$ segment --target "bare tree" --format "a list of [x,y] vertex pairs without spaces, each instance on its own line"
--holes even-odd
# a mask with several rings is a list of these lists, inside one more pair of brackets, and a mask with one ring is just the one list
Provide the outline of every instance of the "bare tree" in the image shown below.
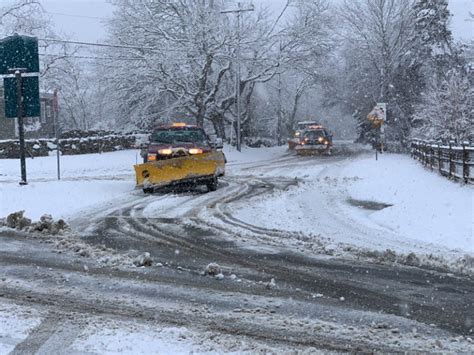
[[[268,10],[260,9],[253,14],[246,15],[239,34],[234,18],[220,13],[224,8],[224,1],[186,1],[172,2],[161,0],[153,2],[116,2],[117,7],[116,16],[110,23],[110,36],[122,45],[131,47],[129,55],[136,59],[126,62],[112,61],[105,66],[106,80],[115,102],[120,105],[123,117],[145,127],[157,120],[164,120],[167,115],[179,113],[191,116],[198,125],[203,125],[205,120],[211,121],[218,133],[225,136],[225,125],[230,123],[235,112],[236,93],[239,89],[245,104],[251,99],[256,84],[266,82],[273,78],[283,62],[273,55],[279,42],[274,20],[270,19]],[[237,85],[235,80],[236,56],[235,51],[239,40],[243,59],[241,82]],[[123,49],[109,51],[110,56],[123,57]],[[243,124],[248,120],[248,105],[244,105]],[[283,52],[289,53],[290,46],[284,46]]]
[[350,1],[346,0],[339,10],[339,15],[345,25],[340,34],[344,42],[343,52],[346,68],[345,72],[349,74],[346,78],[347,89],[354,94],[346,95],[349,104],[358,114],[361,140],[370,132],[370,126],[366,122],[366,115],[371,106],[377,102],[389,102],[389,112],[386,131],[389,139],[406,142],[411,128],[411,119],[413,112],[413,104],[417,102],[421,88],[419,83],[421,62],[416,56],[415,25],[415,20],[413,8],[413,0],[370,0]]

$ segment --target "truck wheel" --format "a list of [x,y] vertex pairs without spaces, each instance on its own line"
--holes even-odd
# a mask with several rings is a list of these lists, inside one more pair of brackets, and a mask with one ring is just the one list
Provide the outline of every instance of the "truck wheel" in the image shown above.
[[215,191],[217,190],[218,180],[217,178],[213,178],[213,179],[208,180],[206,184],[208,191]]
[[150,194],[153,193],[153,188],[143,188],[143,192],[146,194]]

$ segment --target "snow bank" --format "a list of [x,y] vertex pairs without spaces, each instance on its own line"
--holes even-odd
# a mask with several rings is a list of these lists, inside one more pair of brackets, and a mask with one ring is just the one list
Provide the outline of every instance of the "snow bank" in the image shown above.
[[367,200],[393,204],[391,207],[369,214],[368,218],[380,225],[395,232],[399,235],[429,243],[434,243],[453,249],[459,249],[474,255],[474,241],[473,230],[474,216],[473,212],[474,188],[449,181],[426,169],[407,156],[386,154],[380,157],[378,161],[372,158],[358,160],[348,165],[343,171],[344,175],[358,176],[358,180],[349,185],[349,193],[352,198],[362,200]]
[[56,174],[56,156],[27,159],[27,172],[29,184],[25,186],[18,186],[20,166],[18,160],[0,160],[0,217],[5,216],[12,212],[23,210],[29,218],[38,219],[45,213],[49,213],[55,218],[67,218],[84,210],[93,205],[108,202],[124,194],[131,193],[134,189],[135,184],[133,166],[139,157],[137,149],[110,153],[81,155],[61,157],[61,181],[57,181]]
[[[75,156],[61,156],[61,177],[64,179],[70,179],[75,178],[82,179],[86,177],[104,177],[117,178],[117,176],[127,175],[132,181],[134,176],[133,165],[142,161],[138,150],[125,150],[121,151],[98,154],[87,154]],[[40,157],[26,160],[27,173],[29,181],[34,181],[55,180],[57,176],[56,156]],[[0,182],[18,182],[20,179],[20,163],[18,159],[0,159]]]
[[108,201],[116,198],[118,194],[123,194],[132,191],[134,186],[133,182],[121,181],[51,181],[47,182],[35,182],[25,186],[20,186],[15,183],[0,183],[0,216],[5,216],[12,212],[23,210],[28,217],[37,220],[45,213],[51,214],[55,218],[67,218],[84,210],[90,206]]

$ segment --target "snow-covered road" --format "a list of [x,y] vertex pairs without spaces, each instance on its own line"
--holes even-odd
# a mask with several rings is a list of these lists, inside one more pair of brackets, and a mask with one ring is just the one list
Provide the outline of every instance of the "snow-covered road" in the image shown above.
[[[288,154],[284,148],[245,149],[241,154],[227,146],[227,182],[249,179],[269,180],[295,179],[295,186],[272,193],[259,193],[257,198],[247,199],[223,207],[233,217],[256,226],[324,237],[330,240],[331,248],[340,250],[348,245],[379,250],[389,249],[404,253],[413,252],[440,255],[450,258],[457,258],[465,254],[474,254],[473,217],[473,187],[453,183],[427,170],[408,157],[400,155],[384,155],[377,161],[368,155],[345,155],[333,158],[297,158]],[[17,160],[0,160],[0,216],[19,210],[25,210],[29,218],[38,219],[43,213],[49,213],[58,218],[73,218],[107,206],[113,206],[140,197],[140,192],[134,189],[133,165],[138,159],[138,151],[124,151],[112,153],[62,157],[62,181],[55,181],[55,157],[37,158],[28,162],[30,184],[24,188],[17,184],[18,164]],[[186,210],[190,204],[200,206],[205,197],[188,196],[169,194],[150,202],[145,208],[146,216],[153,217],[154,212],[167,215],[177,206]]]
[[[0,206],[3,214],[22,208],[33,216],[52,211],[45,208],[59,205],[58,216],[67,218],[75,232],[62,236],[28,236],[4,228],[0,230],[0,265],[5,275],[0,281],[0,301],[19,305],[14,318],[0,314],[0,322],[18,323],[18,334],[0,334],[0,342],[5,348],[46,350],[61,346],[66,351],[96,353],[140,353],[143,348],[138,339],[155,339],[152,352],[202,352],[206,353],[275,351],[284,353],[294,349],[312,353],[318,349],[399,351],[404,350],[435,351],[441,349],[458,352],[469,348],[474,316],[472,300],[472,259],[465,257],[472,237],[472,204],[472,188],[440,179],[402,155],[385,155],[375,164],[363,147],[347,146],[333,157],[296,157],[281,148],[246,149],[242,155],[227,148],[227,174],[216,193],[200,190],[162,193],[146,196],[133,188],[133,175],[125,169],[134,159],[135,151],[105,154],[97,166],[94,162],[95,155],[63,158],[78,161],[63,182],[54,182],[54,164],[49,163],[31,165],[31,191],[15,186],[15,165],[10,161],[2,166],[1,199],[10,203]],[[440,225],[458,223],[448,241],[433,238],[434,228],[423,228],[423,223],[432,218]],[[149,252],[155,261],[150,268],[135,268],[129,260],[144,252]],[[222,278],[203,276],[202,271],[209,262],[217,262],[222,268]],[[119,184],[115,193],[101,189],[107,182]],[[56,184],[64,184],[64,190],[76,189],[75,195],[67,196]],[[414,227],[417,233],[410,234],[411,228],[394,224],[396,220]],[[61,331],[70,334],[71,341],[63,341]],[[421,186],[430,182],[431,195]],[[43,338],[35,341],[34,334],[42,334]],[[402,193],[408,182],[410,193]],[[87,173],[80,175],[81,166]]]

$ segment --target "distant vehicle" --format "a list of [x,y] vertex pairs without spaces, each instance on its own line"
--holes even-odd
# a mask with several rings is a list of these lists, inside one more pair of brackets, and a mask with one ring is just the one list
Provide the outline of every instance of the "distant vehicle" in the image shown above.
[[322,128],[322,125],[315,121],[301,121],[296,124],[294,135],[294,136],[288,140],[288,146],[290,150],[293,150],[295,147],[301,143],[302,135],[306,130],[311,129],[318,129]]
[[332,142],[332,136],[326,129],[322,128],[316,129],[308,129],[303,132],[301,138],[300,143],[295,148],[296,153],[299,155],[305,155],[314,154],[320,153],[331,154]]
[[218,150],[222,148],[222,140],[214,137],[210,138],[202,128],[184,123],[173,123],[175,124],[158,127],[154,130],[151,136],[149,145],[142,150],[143,164],[135,165],[136,178],[137,186],[142,187],[145,193],[153,192],[157,188],[172,185],[182,184],[199,185],[206,185],[209,191],[217,190],[218,178],[225,174],[225,157],[222,151]]
[[288,142],[290,150],[295,150],[298,155],[302,155],[318,153],[323,153],[330,154],[332,146],[332,134],[319,123],[314,121],[302,121],[297,123],[294,135],[294,137],[289,139]]

